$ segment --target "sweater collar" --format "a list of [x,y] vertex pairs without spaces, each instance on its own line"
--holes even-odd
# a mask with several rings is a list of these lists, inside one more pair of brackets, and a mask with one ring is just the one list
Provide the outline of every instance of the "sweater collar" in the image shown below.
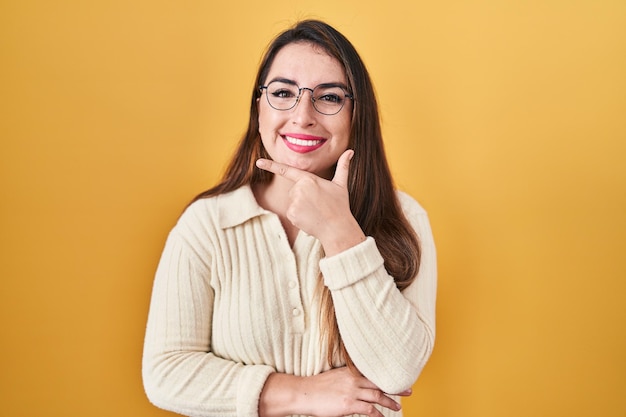
[[241,224],[252,218],[268,213],[268,211],[259,206],[249,185],[245,185],[231,192],[219,195],[218,198],[218,207],[219,223],[220,227],[224,229],[236,226]]

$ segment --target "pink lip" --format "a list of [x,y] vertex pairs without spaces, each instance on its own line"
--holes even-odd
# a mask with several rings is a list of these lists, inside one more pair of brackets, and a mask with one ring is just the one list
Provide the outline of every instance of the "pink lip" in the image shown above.
[[[294,133],[287,133],[281,135],[286,146],[291,150],[298,153],[308,153],[316,150],[323,146],[327,139],[320,137],[311,135]],[[298,141],[303,142],[309,142],[307,143],[293,143],[296,141],[292,140],[291,141],[287,138],[292,138]]]

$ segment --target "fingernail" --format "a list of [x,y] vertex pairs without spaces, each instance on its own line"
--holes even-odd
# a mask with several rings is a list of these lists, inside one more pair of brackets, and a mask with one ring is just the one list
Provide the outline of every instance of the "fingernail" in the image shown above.
[[256,165],[257,167],[261,167],[265,166],[265,161],[259,159],[259,160],[256,161]]
[[351,160],[352,159],[354,155],[354,152],[353,149],[349,156],[349,160]]

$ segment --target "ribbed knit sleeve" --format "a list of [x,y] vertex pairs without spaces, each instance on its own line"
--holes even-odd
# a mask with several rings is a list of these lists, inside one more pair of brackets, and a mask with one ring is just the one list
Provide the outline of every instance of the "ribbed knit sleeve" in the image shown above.
[[360,372],[387,393],[398,393],[412,386],[432,353],[435,335],[435,305],[437,281],[436,253],[432,234],[427,214],[416,202],[405,194],[399,192],[399,198],[405,214],[419,237],[422,254],[420,270],[414,282],[402,292],[398,290],[393,279],[384,268],[384,261],[373,238],[369,237],[362,243],[334,256],[322,259],[320,265],[325,284],[331,291],[340,333],[348,353]]
[[211,251],[206,240],[196,236],[197,224],[186,224],[193,215],[186,213],[168,237],[155,277],[145,340],[142,372],[145,390],[151,402],[161,408],[190,416],[201,416],[256,417],[258,413],[258,403],[261,391],[268,375],[275,371],[271,366],[259,365],[246,365],[218,357],[212,352],[211,341],[214,295],[211,285]]

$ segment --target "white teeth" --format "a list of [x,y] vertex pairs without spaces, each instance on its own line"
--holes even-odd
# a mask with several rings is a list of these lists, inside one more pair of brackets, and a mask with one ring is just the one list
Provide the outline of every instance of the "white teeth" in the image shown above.
[[289,143],[300,146],[315,146],[323,142],[321,141],[323,140],[304,140],[287,136],[285,136],[286,139]]

